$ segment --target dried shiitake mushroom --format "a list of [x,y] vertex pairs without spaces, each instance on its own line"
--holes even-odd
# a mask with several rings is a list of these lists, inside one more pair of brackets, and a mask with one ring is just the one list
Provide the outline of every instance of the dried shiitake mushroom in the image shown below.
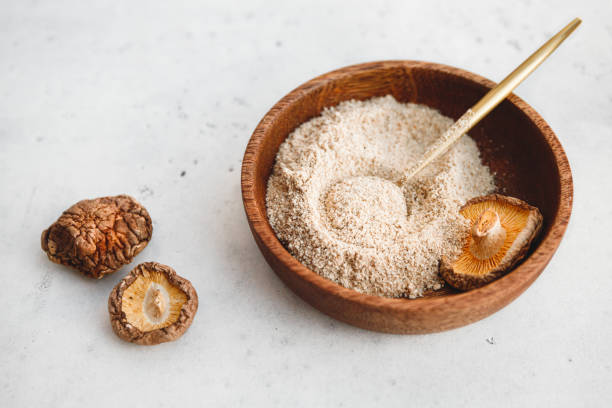
[[498,278],[517,264],[520,260],[524,258],[532,242],[540,231],[543,219],[538,209],[516,198],[494,194],[469,200],[461,209],[460,213],[471,222],[470,230],[466,235],[464,247],[458,257],[452,260],[443,257],[440,266],[440,274],[445,281],[455,288],[462,290],[467,290],[482,286]]
[[115,286],[109,297],[108,306],[112,328],[119,337],[127,341],[143,345],[152,345],[175,340],[183,334],[191,324],[198,308],[198,299],[196,291],[188,280],[179,276],[171,267],[154,262],[146,262],[137,266]]
[[145,248],[152,236],[152,221],[146,209],[129,195],[120,195],[80,201],[62,213],[58,220],[42,233],[41,246],[51,261],[76,268],[88,276],[98,279],[117,270],[124,265],[130,263],[134,257]]

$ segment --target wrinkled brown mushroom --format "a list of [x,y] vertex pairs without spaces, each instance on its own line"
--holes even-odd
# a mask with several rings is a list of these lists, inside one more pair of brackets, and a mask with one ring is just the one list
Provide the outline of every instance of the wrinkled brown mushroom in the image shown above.
[[130,196],[121,195],[80,201],[64,211],[57,221],[42,233],[41,246],[51,261],[75,268],[88,276],[99,279],[131,262],[134,257],[145,248],[152,236],[152,221],[146,209]]
[[178,339],[190,326],[197,311],[198,305],[197,293],[189,281],[179,276],[171,267],[154,262],[146,262],[137,266],[113,288],[109,297],[108,306],[112,328],[121,339],[134,343],[144,345],[153,345]]
[[538,209],[516,198],[494,194],[469,200],[461,209],[460,213],[471,222],[470,230],[466,235],[464,247],[458,257],[452,260],[443,257],[440,266],[440,274],[445,281],[455,288],[462,290],[468,290],[482,286],[498,278],[515,266],[519,261],[525,257],[532,242],[540,231],[542,224],[542,216]]

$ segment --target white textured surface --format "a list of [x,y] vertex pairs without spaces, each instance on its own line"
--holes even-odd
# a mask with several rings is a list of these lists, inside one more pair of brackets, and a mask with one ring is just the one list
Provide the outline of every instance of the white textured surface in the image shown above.
[[[607,406],[612,378],[612,258],[610,249],[612,126],[612,6],[608,0],[572,2],[462,2],[452,6],[438,1],[400,2],[254,2],[50,1],[3,0],[0,6],[0,258],[3,286],[0,299],[0,406],[159,406],[408,406]],[[272,273],[252,241],[243,212],[239,186],[240,159],[253,127],[272,104],[297,85],[314,76],[345,65],[378,59],[419,59],[451,64],[498,80],[575,15],[585,18],[583,26],[516,92],[538,110],[556,132],[567,151],[574,173],[576,198],[572,220],[563,243],[545,272],[525,294],[497,314],[470,326],[436,335],[397,336],[366,332],[332,320],[298,299]],[[135,261],[155,260],[170,265],[193,282],[200,295],[200,309],[192,327],[180,341],[149,348],[123,343],[111,331],[106,309],[108,292],[129,268],[96,282],[48,261],[39,246],[39,234],[67,207],[81,198],[129,192],[144,203],[154,218],[153,241]]]

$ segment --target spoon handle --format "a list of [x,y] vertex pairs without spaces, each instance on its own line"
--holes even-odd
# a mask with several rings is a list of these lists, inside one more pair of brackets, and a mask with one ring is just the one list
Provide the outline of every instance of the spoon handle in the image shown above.
[[566,26],[543,45],[483,97],[471,108],[456,121],[431,148],[427,150],[421,160],[406,173],[399,184],[403,185],[430,163],[440,156],[500,103],[558,47],[581,23],[581,19],[575,18]]
[[581,23],[581,19],[576,18],[566,26],[543,45],[491,90],[471,108],[474,114],[471,120],[471,128],[477,123],[502,101],[529,75],[578,27]]

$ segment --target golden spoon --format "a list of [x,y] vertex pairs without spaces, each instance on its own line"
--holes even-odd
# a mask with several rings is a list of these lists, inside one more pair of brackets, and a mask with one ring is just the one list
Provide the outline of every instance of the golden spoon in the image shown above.
[[466,133],[500,103],[529,75],[579,26],[582,19],[576,18],[543,45],[497,85],[493,88],[471,108],[466,111],[425,153],[419,162],[410,168],[398,182],[400,186],[405,184],[420,171],[445,152]]

